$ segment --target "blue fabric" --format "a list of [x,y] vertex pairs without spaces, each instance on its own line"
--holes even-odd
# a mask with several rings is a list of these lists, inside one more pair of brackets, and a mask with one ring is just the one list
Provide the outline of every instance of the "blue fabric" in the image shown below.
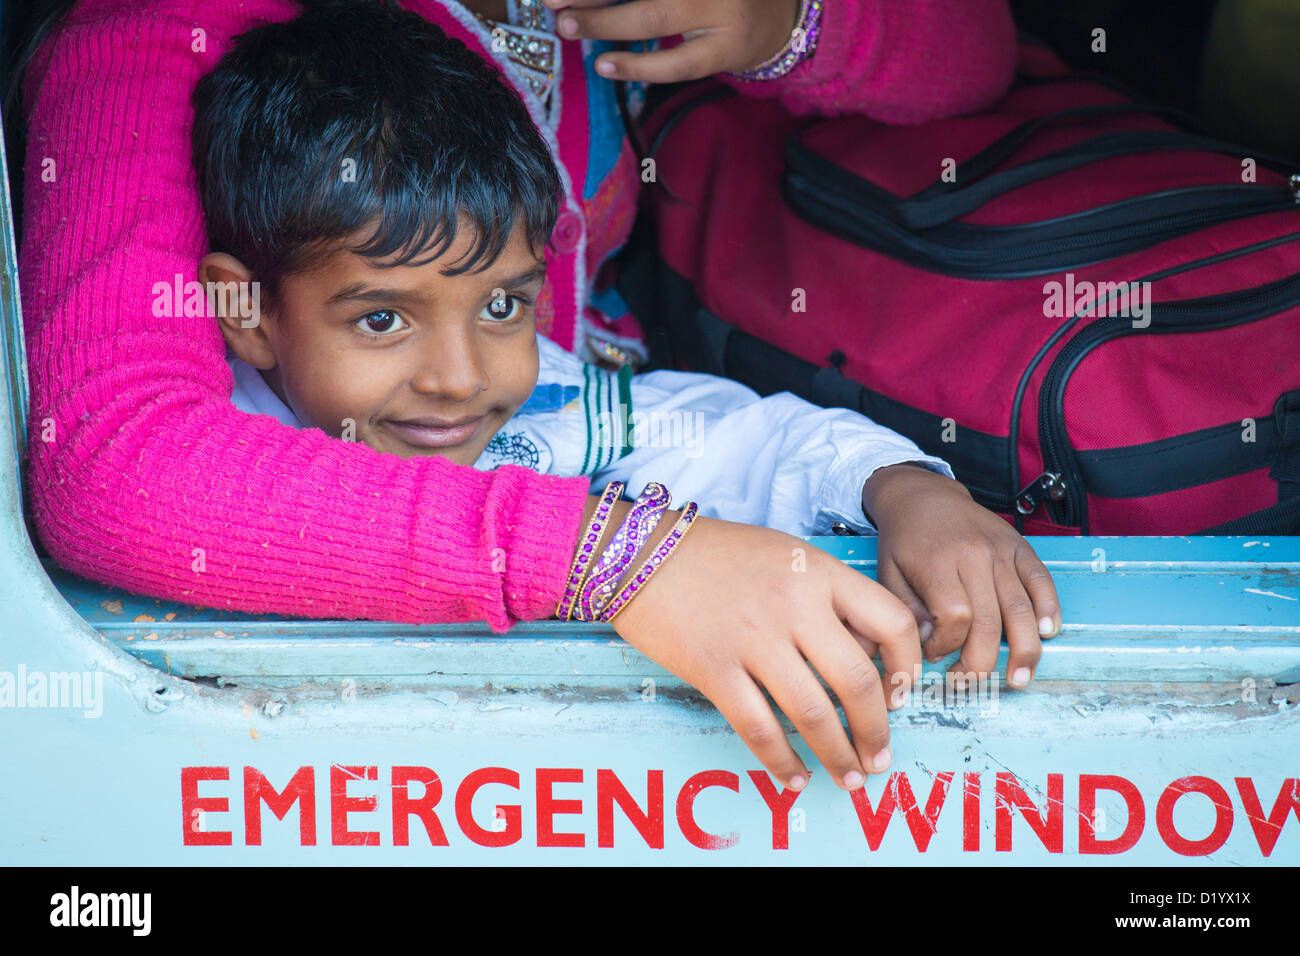
[[[592,199],[600,184],[613,168],[621,152],[626,135],[619,112],[615,82],[598,74],[595,69],[595,60],[598,55],[617,49],[615,42],[603,40],[585,41],[583,63],[587,76],[589,127],[589,142],[587,175],[583,193],[584,199]],[[629,106],[634,116],[639,111],[635,108],[644,98],[644,83],[628,83]],[[628,48],[633,52],[648,48],[646,44],[633,44]]]
[[561,409],[577,398],[581,391],[580,385],[564,385],[557,383],[548,384],[540,384],[535,388],[530,397],[520,408],[517,413],[541,411],[549,411]]

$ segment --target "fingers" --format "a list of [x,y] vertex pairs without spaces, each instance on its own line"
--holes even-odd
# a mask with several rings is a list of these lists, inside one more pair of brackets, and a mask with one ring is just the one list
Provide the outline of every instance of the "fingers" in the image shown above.
[[[853,741],[846,732],[835,705],[807,664],[793,649],[766,662],[769,669],[754,672],[754,676],[763,684],[838,785],[847,790],[857,789],[866,781],[866,769],[883,750],[887,767],[889,733],[887,715],[875,668],[839,625],[825,622],[807,644],[826,664],[818,668],[821,673],[835,676],[838,682],[863,695],[861,701],[848,696],[841,698],[849,715]],[[853,680],[845,681],[833,668],[845,665],[833,648],[837,643],[861,658],[876,679],[874,690],[862,667],[855,667]]]
[[553,10],[559,10],[569,8],[587,8],[603,6],[607,6],[614,2],[614,0],[544,0],[545,5]]
[[[788,742],[785,732],[762,693],[751,678],[742,671],[734,671],[708,695],[721,714],[770,773],[790,790],[802,790],[809,778],[809,772]],[[834,766],[827,762],[823,753],[814,746],[814,750],[828,767]],[[795,670],[807,671],[806,665],[800,659]],[[805,736],[811,747],[814,742]]]
[[660,84],[689,81],[712,75],[717,72],[717,57],[712,44],[707,37],[697,37],[670,49],[636,53],[632,52],[619,52],[603,54],[597,58],[596,66],[599,74],[613,79]]
[[1061,616],[1059,598],[1051,574],[1025,541],[1022,547],[1017,549],[1014,556],[1016,571],[1032,603],[1037,621],[1037,633],[1042,639],[1057,635],[1061,626]]
[[877,580],[909,608],[917,622],[923,655],[928,651],[927,644],[933,635],[933,620],[923,600],[913,589],[895,562],[889,556],[878,561],[877,572]]
[[966,643],[973,616],[971,600],[955,565],[941,564],[921,576],[914,576],[911,583],[926,606],[933,620],[933,633],[923,648],[926,659],[935,662],[955,652]]
[[573,3],[575,7],[583,4],[588,9],[568,9],[557,15],[556,28],[561,36],[571,38],[618,40],[646,40],[681,35],[701,25],[688,4],[671,3],[660,0],[633,0],[616,6]]
[[1007,680],[1012,687],[1021,688],[1028,686],[1042,654],[1035,609],[1014,566],[1008,562],[997,562],[993,570],[1002,622],[1008,645]]
[[[814,622],[815,630],[808,631],[809,637],[798,641],[799,650],[828,684],[843,707],[848,723],[853,746],[861,767],[872,773],[878,773],[887,769],[893,758],[889,748],[890,732],[888,722],[887,689],[870,657],[853,641],[842,639],[847,632],[840,623],[828,614],[820,623]],[[841,772],[838,777],[849,789],[854,788]]]
[[948,670],[956,675],[987,675],[994,670],[1001,641],[1002,623],[998,596],[987,562],[977,562],[960,567],[958,574],[970,601],[970,626],[960,657]]
[[911,611],[884,587],[846,565],[837,562],[833,570],[832,605],[835,615],[859,636],[878,645],[885,671],[885,684],[891,696],[910,691],[915,677],[920,674],[922,661],[917,622]]
[[606,0],[569,0],[554,8],[563,12],[556,19],[556,29],[562,37],[622,41],[641,41],[681,35],[685,41],[670,49],[640,52],[621,51],[603,54],[596,59],[596,69],[602,76],[630,81],[663,84],[693,80],[716,74],[727,59],[724,52],[725,38],[713,35],[699,16],[699,5],[665,0],[638,0],[613,6]]
[[879,648],[876,642],[870,640],[859,633],[850,625],[842,620],[841,623],[848,632],[867,655],[870,658],[874,659],[879,654]]

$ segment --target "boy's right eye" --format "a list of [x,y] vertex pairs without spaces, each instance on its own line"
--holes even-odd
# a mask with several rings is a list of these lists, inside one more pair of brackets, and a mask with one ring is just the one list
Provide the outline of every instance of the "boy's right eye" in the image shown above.
[[[363,334],[380,336],[403,330],[406,326],[405,321],[396,312],[389,310],[378,310],[361,317],[353,323]],[[394,327],[399,322],[400,326]]]

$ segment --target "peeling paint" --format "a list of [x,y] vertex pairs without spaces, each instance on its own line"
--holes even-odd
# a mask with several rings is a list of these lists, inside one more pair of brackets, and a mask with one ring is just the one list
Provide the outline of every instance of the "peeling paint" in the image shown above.
[[1275,592],[1252,588],[1243,588],[1245,593],[1260,595],[1278,598],[1290,601],[1298,601],[1300,598],[1293,596],[1279,594]]

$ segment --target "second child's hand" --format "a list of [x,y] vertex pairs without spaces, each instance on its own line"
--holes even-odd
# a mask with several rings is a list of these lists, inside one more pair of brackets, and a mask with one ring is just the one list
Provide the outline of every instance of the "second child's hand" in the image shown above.
[[[761,691],[766,689],[841,788],[852,790],[890,765],[888,710],[903,703],[922,662],[916,622],[906,606],[882,587],[804,540],[770,529],[701,517],[640,593],[613,621],[614,630],[634,647],[706,694],[769,772],[792,791],[806,786],[809,774]],[[675,510],[665,512],[646,554],[681,514]],[[848,721],[851,740],[818,674],[838,697]],[[878,650],[885,664],[883,681],[871,658]]]
[[1051,576],[1028,542],[1003,519],[975,503],[964,486],[954,480],[908,463],[878,469],[864,485],[863,505],[878,527],[878,580],[912,609],[922,632],[926,659],[936,661],[959,649],[962,655],[949,669],[956,679],[989,676],[995,667],[1004,628],[1008,645],[1007,682],[1018,689],[1029,685],[1041,655],[1041,640],[1057,634],[1061,625],[1060,602]]
[[641,41],[681,36],[684,42],[670,49],[645,52],[616,52],[603,54],[595,60],[598,72],[610,78],[653,83],[670,83],[697,79],[725,71],[738,72],[753,68],[780,52],[790,40],[800,8],[800,0],[632,0],[616,4],[611,0],[544,0],[547,6],[557,11],[557,29],[562,37],[630,41]]

